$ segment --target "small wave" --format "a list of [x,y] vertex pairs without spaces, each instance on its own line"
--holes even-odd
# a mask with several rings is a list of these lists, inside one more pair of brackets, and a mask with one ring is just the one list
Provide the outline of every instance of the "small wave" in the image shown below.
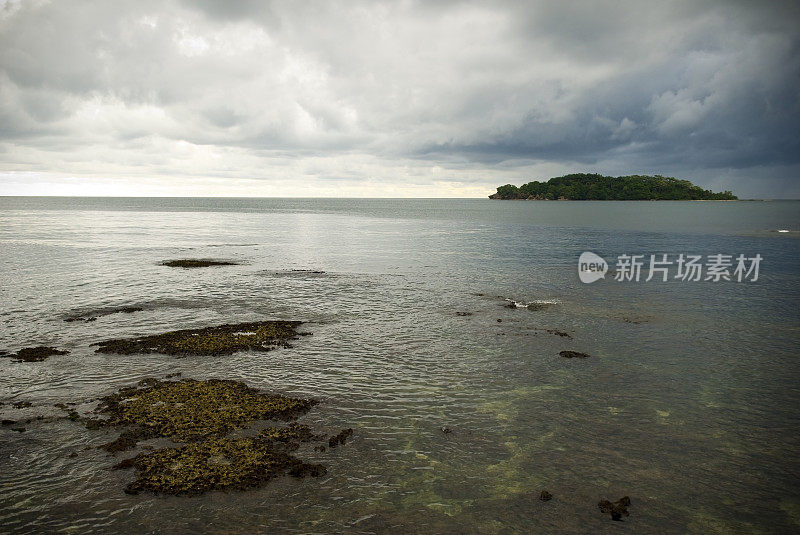
[[552,305],[560,304],[561,301],[557,299],[537,299],[529,302],[519,301],[508,298],[503,298],[508,304],[504,306],[511,308],[527,308],[532,310],[536,310],[548,307]]

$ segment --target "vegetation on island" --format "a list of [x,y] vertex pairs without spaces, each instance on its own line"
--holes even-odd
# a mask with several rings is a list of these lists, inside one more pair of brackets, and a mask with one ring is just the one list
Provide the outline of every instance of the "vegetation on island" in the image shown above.
[[730,191],[715,193],[693,184],[689,181],[663,176],[634,175],[614,177],[595,174],[579,173],[552,178],[545,182],[533,181],[518,187],[509,183],[497,188],[497,192],[488,197],[492,199],[509,200],[735,200],[739,198]]

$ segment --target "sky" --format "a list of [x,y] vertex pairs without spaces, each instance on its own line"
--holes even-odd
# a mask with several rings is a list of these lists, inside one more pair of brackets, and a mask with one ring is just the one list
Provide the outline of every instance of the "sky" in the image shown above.
[[574,172],[595,172],[612,175],[659,174],[686,179],[712,190],[730,190],[744,198],[800,198],[800,1],[556,1],[436,2],[183,0],[89,1],[0,0],[0,195],[238,196],[321,197],[485,197],[504,183],[519,184]]

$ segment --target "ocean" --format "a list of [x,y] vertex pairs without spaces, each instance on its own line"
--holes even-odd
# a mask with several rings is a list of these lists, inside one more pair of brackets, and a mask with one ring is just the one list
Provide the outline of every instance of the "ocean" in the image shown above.
[[[619,533],[784,533],[800,531],[800,275],[800,201],[738,202],[542,202],[471,199],[257,199],[0,197],[0,349],[10,352],[43,344],[70,352],[31,363],[0,359],[0,413],[3,419],[24,422],[25,432],[0,427],[0,531],[7,533]],[[95,448],[115,435],[70,421],[55,404],[74,403],[78,411],[89,411],[98,398],[148,377],[162,378],[178,372],[185,378],[232,378],[266,391],[318,399],[321,403],[299,421],[333,432],[350,426],[355,432],[344,447],[306,455],[329,468],[324,478],[277,478],[259,489],[187,497],[123,493],[132,471],[109,469],[122,458]],[[98,354],[93,345],[103,340],[260,319],[302,320],[304,335],[289,348],[220,357]],[[587,285],[578,278],[578,257],[593,251],[609,264],[605,277]],[[629,516],[620,524],[598,510],[598,500],[630,496]],[[226,259],[239,265],[191,269],[165,267],[162,261],[181,258]],[[676,279],[680,254],[700,256],[705,269],[700,280]],[[729,280],[705,280],[713,255],[730,255]],[[736,257],[761,258],[758,268],[737,281]],[[659,273],[648,281],[650,254],[670,262],[665,283]],[[621,256],[642,256],[641,278],[635,278],[619,264]],[[585,352],[589,358],[563,358],[561,351]],[[98,318],[93,321],[64,321],[74,316]],[[538,500],[545,488],[554,499]]]

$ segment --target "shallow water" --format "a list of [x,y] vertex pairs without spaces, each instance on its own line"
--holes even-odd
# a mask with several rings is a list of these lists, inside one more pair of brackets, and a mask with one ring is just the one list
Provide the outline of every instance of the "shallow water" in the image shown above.
[[[432,533],[618,533],[780,533],[800,530],[800,370],[796,362],[800,337],[799,202],[609,202],[574,203],[462,200],[0,198],[1,350],[50,344],[71,352],[36,364],[0,359],[0,411],[4,419],[48,418],[26,424],[24,434],[0,427],[0,526],[8,533],[72,532],[347,533],[421,532]],[[318,398],[324,401],[301,420],[331,432],[350,426],[356,431],[348,445],[323,454],[308,452],[303,457],[329,466],[324,479],[281,478],[251,492],[215,492],[192,498],[123,494],[130,472],[108,470],[115,460],[96,447],[111,436],[64,419],[54,403],[77,402],[84,411],[93,399],[144,378],[177,372],[192,378],[231,377],[271,391]],[[217,358],[95,354],[92,344],[105,339],[256,319],[301,319],[307,335],[287,349]],[[618,254],[760,254],[764,257],[758,282],[618,282],[608,279],[586,286],[577,279],[577,257],[588,249],[612,261]],[[162,260],[187,257],[238,260],[242,265],[189,270],[160,266]],[[631,496],[630,515],[621,526],[598,512],[597,501]],[[94,322],[64,322],[65,317],[103,310]],[[557,352],[570,349],[592,354],[590,359],[563,359]],[[547,307],[506,308],[508,298],[522,303],[543,302]],[[103,308],[137,306],[142,312],[108,314]],[[555,495],[548,503],[536,499],[543,488]],[[547,333],[546,328],[568,331],[572,339]],[[13,408],[18,401],[31,401],[31,408]]]

